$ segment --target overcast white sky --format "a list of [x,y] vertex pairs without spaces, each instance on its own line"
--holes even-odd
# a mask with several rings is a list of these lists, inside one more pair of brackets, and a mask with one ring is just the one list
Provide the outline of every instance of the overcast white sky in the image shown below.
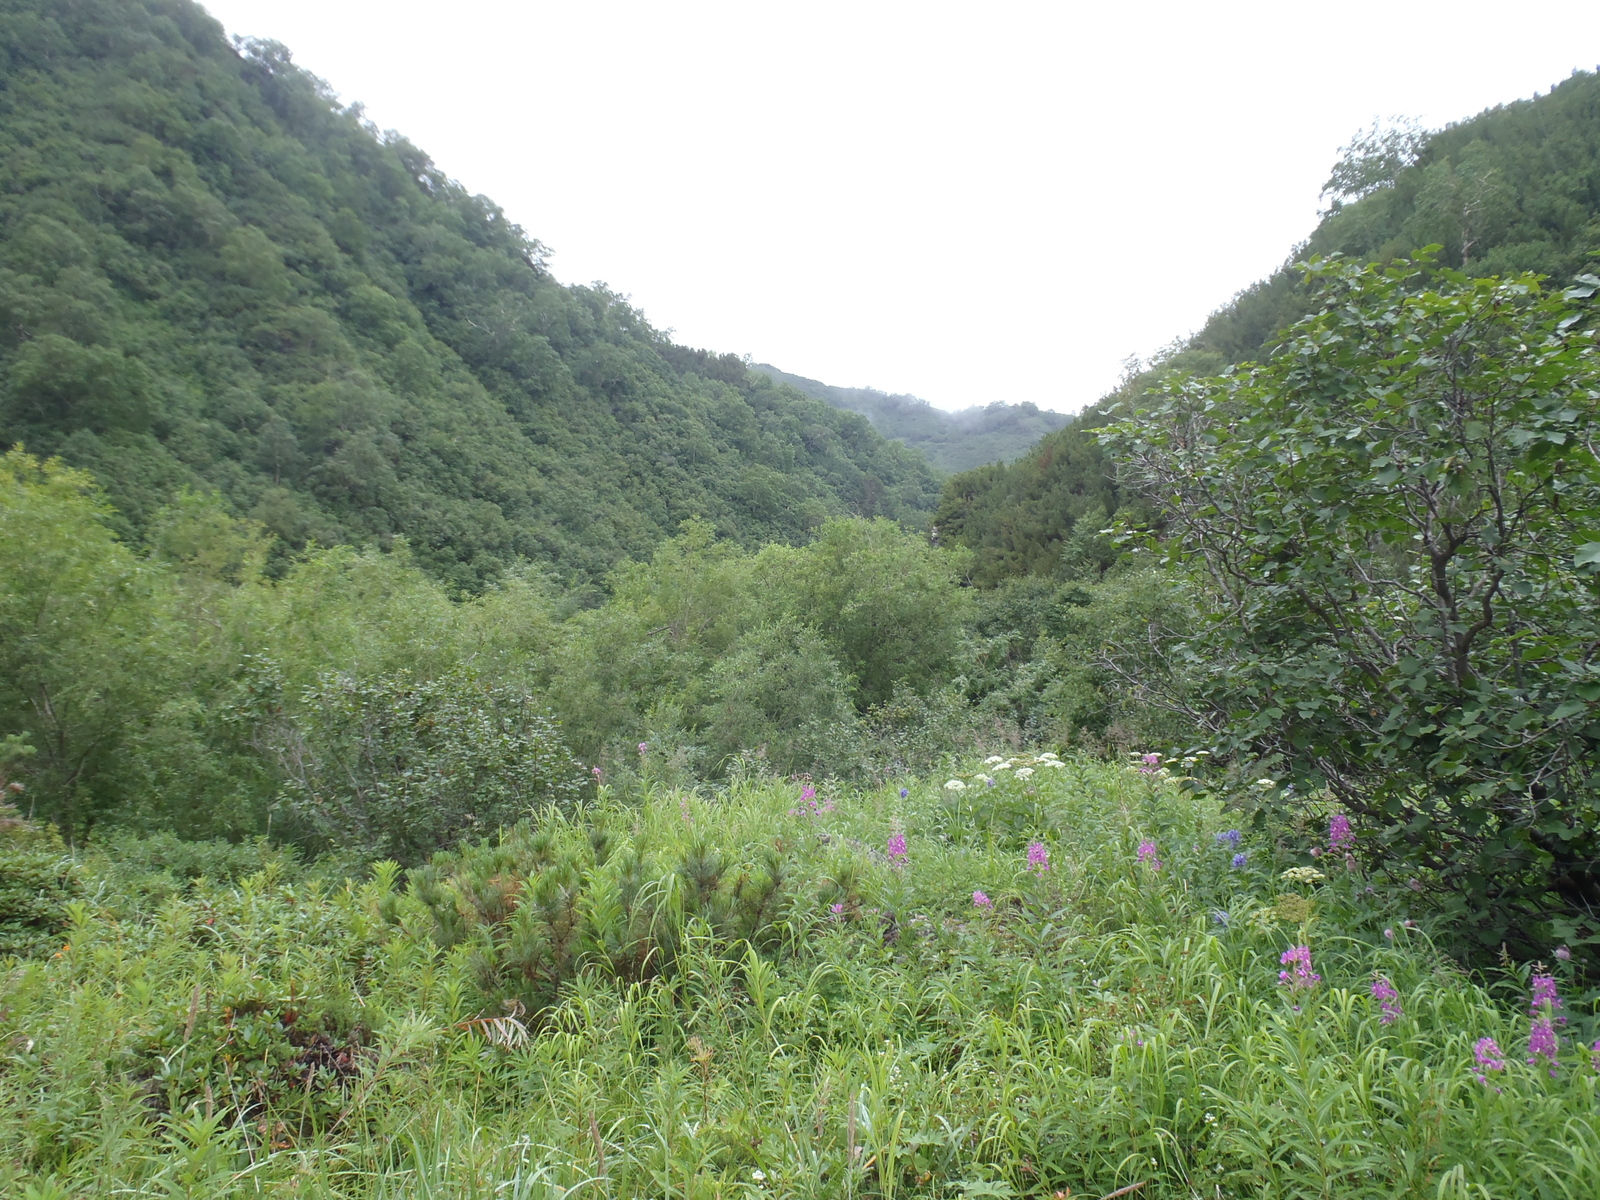
[[606,281],[687,344],[744,354],[830,383],[916,393],[945,408],[1024,399],[1067,412],[1094,400],[1117,380],[1121,362],[1190,332],[1231,295],[1276,267],[1315,224],[1319,190],[1341,145],[1376,115],[1408,114],[1433,127],[1535,92],[1600,61],[1600,3],[1547,0],[1529,7],[1472,0],[1309,3],[905,3],[474,0],[207,0],[230,32],[276,39],[381,127],[399,130],[472,191],[485,193],[555,252],[551,267],[566,282]]

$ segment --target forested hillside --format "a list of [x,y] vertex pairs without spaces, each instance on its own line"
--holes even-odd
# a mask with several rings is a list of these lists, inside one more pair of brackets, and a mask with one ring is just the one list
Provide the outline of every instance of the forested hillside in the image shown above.
[[755,369],[812,397],[842,409],[863,414],[885,436],[922,451],[937,470],[947,473],[966,470],[986,463],[1010,461],[1028,450],[1044,435],[1070,424],[1070,416],[1038,408],[1031,400],[1011,405],[1001,401],[948,413],[913,395],[885,393],[871,388],[841,388],[779,370],[767,364],[755,364]]
[[921,520],[938,488],[922,457],[879,436],[866,421],[745,370],[739,359],[675,346],[613,292],[560,286],[546,270],[547,251],[485,198],[467,194],[402,137],[380,134],[272,43],[228,44],[219,25],[189,0],[3,0],[0,18],[0,440],[92,470],[113,500],[121,531],[142,540],[156,512],[185,489],[213,490],[276,536],[275,561],[308,544],[409,542],[420,563],[453,586],[475,591],[521,558],[548,565],[564,582],[595,581],[623,557],[639,557],[693,516],[743,544],[801,539],[828,517],[851,514]]
[[1562,285],[1589,265],[1600,248],[1600,74],[1578,72],[1545,95],[1505,104],[1431,134],[1402,128],[1374,130],[1355,139],[1327,182],[1330,209],[1302,246],[1293,249],[1283,267],[1218,310],[1199,332],[1137,373],[1068,428],[1044,439],[1035,451],[1003,469],[981,468],[947,480],[936,522],[943,534],[977,551],[983,578],[1053,571],[1068,546],[1076,522],[1085,512],[1108,516],[1121,501],[1095,429],[1126,400],[1133,400],[1168,371],[1208,373],[1270,353],[1275,334],[1315,308],[1316,296],[1293,263],[1317,255],[1343,254],[1362,260],[1385,260],[1438,244],[1437,264],[1478,277],[1534,270]]
[[[379,137],[271,44],[233,48],[188,0],[0,0],[0,589],[0,1195],[46,1200],[122,1195],[317,1200],[797,1197],[1562,1198],[1600,1196],[1600,275],[1477,277],[1521,265],[1567,274],[1583,264],[1600,209],[1594,75],[1418,142],[1403,130],[1361,140],[1334,170],[1336,204],[1312,244],[1351,252],[1267,282],[1024,458],[957,474],[933,513],[934,473],[918,452],[730,356],[673,345],[612,293],[557,285],[540,246],[394,136]],[[1284,320],[1283,351],[1220,373]]]

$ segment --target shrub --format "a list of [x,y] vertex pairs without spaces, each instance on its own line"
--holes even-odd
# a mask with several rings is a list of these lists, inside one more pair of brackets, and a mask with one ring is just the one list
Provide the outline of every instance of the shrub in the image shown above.
[[296,827],[318,847],[412,863],[465,837],[514,822],[540,804],[573,802],[583,788],[582,772],[564,745],[558,726],[522,690],[488,684],[463,671],[425,680],[401,672],[364,678],[329,672],[305,689],[294,709],[266,723],[260,737],[284,778],[283,801]]
[[[66,906],[79,892],[75,868],[57,832],[20,818],[14,807],[0,802],[0,959],[9,956],[29,957],[47,954],[61,948],[61,934],[67,923]],[[0,788],[4,787],[4,777],[0,774]]]

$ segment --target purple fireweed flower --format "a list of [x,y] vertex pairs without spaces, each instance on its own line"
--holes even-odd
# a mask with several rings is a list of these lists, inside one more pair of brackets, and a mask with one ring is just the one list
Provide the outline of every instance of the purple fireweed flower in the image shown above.
[[1528,1065],[1533,1066],[1548,1065],[1550,1077],[1554,1078],[1557,1074],[1558,1039],[1551,1018],[1547,1016],[1536,1018],[1530,1029]]
[[800,799],[804,802],[809,802],[814,800],[816,793],[814,786],[808,784],[803,788]]
[[1048,850],[1042,842],[1034,841],[1028,846],[1027,857],[1028,869],[1041,874],[1049,870]]
[[[1549,973],[1537,973],[1531,977],[1530,1016],[1550,1018],[1563,1006],[1557,991],[1557,983]],[[1563,1016],[1555,1018],[1557,1023],[1565,1024],[1566,1018]]]
[[1354,841],[1351,824],[1348,816],[1342,813],[1336,813],[1329,820],[1329,851],[1335,853],[1348,850],[1353,847]]
[[1380,1023],[1386,1025],[1393,1024],[1403,1013],[1398,992],[1389,980],[1380,976],[1371,984],[1371,994],[1380,1004],[1382,1012]]
[[1158,856],[1159,852],[1157,844],[1153,841],[1148,839],[1140,842],[1137,848],[1136,857],[1138,862],[1149,865],[1153,871],[1160,871],[1163,865]]
[[1493,1038],[1485,1037],[1478,1040],[1474,1046],[1475,1062],[1477,1067],[1476,1078],[1487,1087],[1488,1083],[1485,1072],[1494,1071],[1504,1071],[1505,1065],[1502,1052]]
[[837,902],[830,905],[830,912],[836,917],[843,916],[845,909],[843,902]]
[[642,742],[638,744],[638,752],[641,757],[647,754],[649,746],[648,742]]
[[591,768],[591,772],[597,781],[603,779],[603,769],[596,765],[595,767]]
[[1240,869],[1247,865],[1248,859],[1248,852],[1241,852],[1234,855],[1231,860],[1231,864],[1234,869]]
[[1293,970],[1280,971],[1280,983],[1289,987],[1291,991],[1309,990],[1321,979],[1320,975],[1312,971],[1311,952],[1309,946],[1295,946],[1284,952],[1280,958],[1280,963],[1286,966],[1292,966]]
[[1597,1040],[1590,1049],[1591,1053],[1591,1065],[1596,1072],[1600,1072],[1600,1040]]
[[1141,773],[1154,774],[1159,770],[1162,759],[1158,753],[1146,753],[1141,758],[1141,765],[1139,769]]
[[890,859],[898,863],[908,858],[908,848],[906,839],[902,831],[897,828],[892,831],[887,842],[887,852]]
[[992,900],[986,893],[981,890],[976,890],[972,895],[974,907],[987,908],[992,906]]
[[1242,840],[1242,832],[1236,828],[1226,831],[1217,833],[1214,840],[1220,845],[1226,845],[1233,848],[1237,848]]

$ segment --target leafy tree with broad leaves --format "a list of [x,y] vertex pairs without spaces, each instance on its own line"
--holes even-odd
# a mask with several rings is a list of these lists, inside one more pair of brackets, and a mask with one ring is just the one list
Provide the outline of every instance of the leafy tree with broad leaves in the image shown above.
[[1426,250],[1418,261],[1366,267],[1343,259],[1314,260],[1306,267],[1319,309],[1292,327],[1268,362],[1208,378],[1171,379],[1150,396],[1150,407],[1105,432],[1124,457],[1125,476],[1164,507],[1164,550],[1202,581],[1215,606],[1213,620],[1185,644],[1192,711],[1232,753],[1283,761],[1305,795],[1324,787],[1357,818],[1362,853],[1408,887],[1434,892],[1485,944],[1536,952],[1555,940],[1600,949],[1600,644],[1600,369],[1592,305],[1600,280],[1586,274],[1568,291],[1546,291],[1537,275],[1484,280],[1429,266]]

